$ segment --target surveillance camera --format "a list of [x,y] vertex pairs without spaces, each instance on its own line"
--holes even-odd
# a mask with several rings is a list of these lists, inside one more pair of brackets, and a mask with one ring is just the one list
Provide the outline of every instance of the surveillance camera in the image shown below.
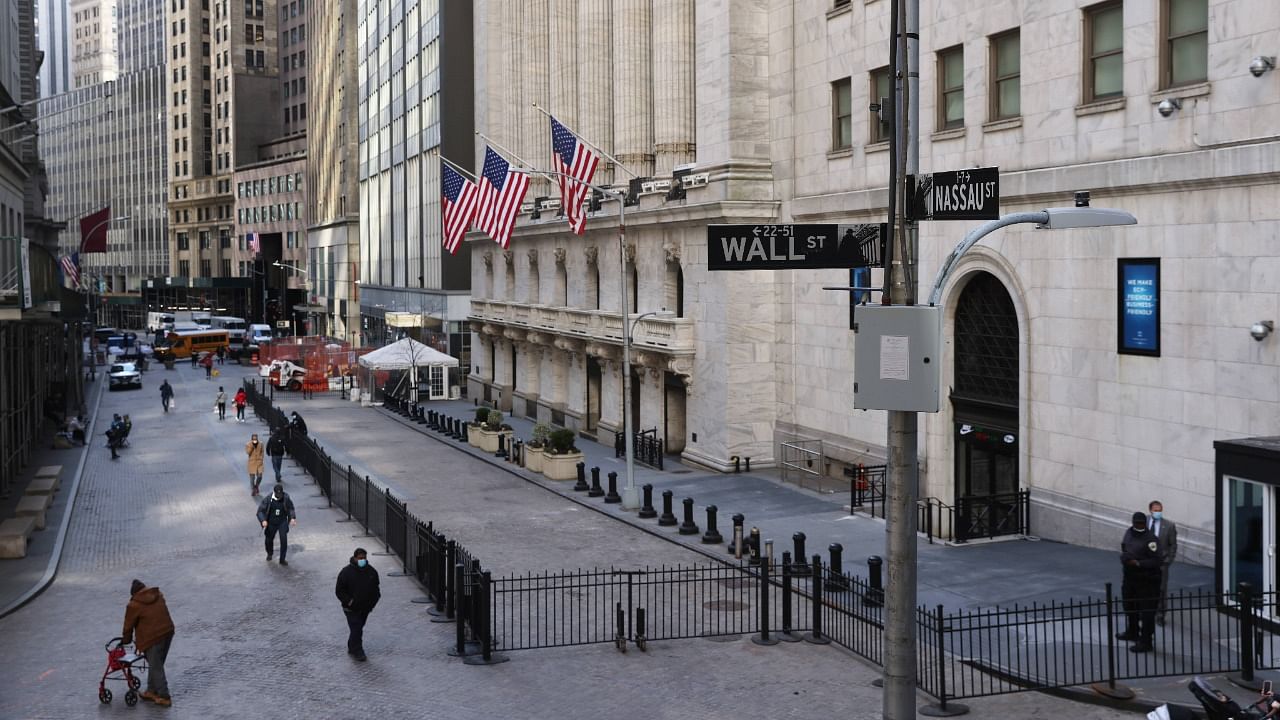
[[1089,207],[1090,201],[1090,191],[1077,191],[1074,193],[1075,205],[1077,207]]
[[1260,321],[1253,324],[1250,329],[1250,334],[1255,340],[1260,342],[1267,338],[1274,329],[1274,325],[1273,321]]
[[1249,66],[1250,73],[1255,77],[1260,77],[1268,71],[1275,68],[1275,57],[1257,56],[1251,62]]
[[1175,98],[1167,98],[1158,104],[1157,109],[1161,116],[1166,118],[1172,115],[1177,110],[1181,108],[1181,103],[1179,99]]

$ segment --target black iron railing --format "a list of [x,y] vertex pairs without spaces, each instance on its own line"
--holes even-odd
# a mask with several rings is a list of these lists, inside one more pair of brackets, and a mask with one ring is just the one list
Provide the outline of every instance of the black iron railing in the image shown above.
[[[648,430],[633,432],[633,449],[635,461],[648,466],[661,470],[663,469],[664,455],[664,443],[657,435],[657,427]],[[621,458],[625,456],[625,431],[617,431],[615,435],[615,457]]]

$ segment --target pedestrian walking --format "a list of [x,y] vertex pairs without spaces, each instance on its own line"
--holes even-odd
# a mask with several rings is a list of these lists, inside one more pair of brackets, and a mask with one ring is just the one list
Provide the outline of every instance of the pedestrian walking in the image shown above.
[[191,367],[194,368],[198,367],[198,364],[200,359],[200,355],[197,351],[192,350],[190,357]]
[[111,459],[116,460],[119,456],[117,450],[122,444],[125,432],[125,426],[119,414],[114,414],[112,422],[105,433],[107,438],[107,445],[111,451]]
[[1126,530],[1121,546],[1121,560],[1123,567],[1122,596],[1126,619],[1125,631],[1116,635],[1117,639],[1135,642],[1130,648],[1130,652],[1141,653],[1150,652],[1153,648],[1156,612],[1159,604],[1160,572],[1164,559],[1163,549],[1147,525],[1147,515],[1136,511],[1132,517],[1132,526]]
[[205,353],[200,363],[205,369],[207,381],[212,379],[213,365],[213,355],[210,353]]
[[216,347],[216,352],[217,364],[220,366],[224,365],[225,349],[221,346]]
[[174,395],[174,391],[172,387],[166,379],[162,383],[160,387],[160,392],[162,400],[162,404],[165,414],[169,411]]
[[380,599],[379,574],[368,562],[366,549],[356,548],[348,564],[339,572],[336,583],[335,594],[340,602],[349,627],[348,654],[360,661],[368,660],[363,645],[363,629],[368,617]]
[[136,649],[146,657],[149,668],[147,674],[146,689],[139,695],[142,699],[166,708],[172,705],[165,669],[165,662],[176,630],[163,595],[157,587],[148,587],[138,579],[133,579],[131,586],[131,597],[126,610],[122,634],[122,643],[127,644],[136,640]]
[[282,465],[286,449],[286,444],[283,436],[283,432],[277,431],[272,434],[267,444],[266,450],[271,459],[275,475],[275,483],[282,483]]
[[247,394],[244,388],[240,387],[234,397],[234,402],[236,409],[236,418],[238,422],[245,422],[245,407],[247,403]]
[[259,488],[262,478],[264,466],[264,447],[259,441],[258,435],[254,433],[245,448],[247,459],[247,469],[251,486],[251,497],[258,497],[260,493]]
[[223,387],[220,385],[215,401],[215,408],[219,415],[219,421],[225,421],[225,417],[227,400],[226,394]]
[[262,500],[257,511],[257,517],[264,530],[267,561],[271,561],[274,553],[274,539],[278,532],[280,539],[280,553],[279,564],[288,566],[286,557],[288,548],[287,537],[289,529],[297,524],[295,506],[281,484],[276,483],[270,495]]
[[1156,623],[1164,626],[1168,599],[1168,582],[1170,566],[1175,561],[1177,553],[1177,525],[1163,517],[1163,507],[1161,502],[1155,499],[1149,503],[1149,510],[1150,516],[1149,523],[1152,532],[1156,537],[1164,552],[1164,559],[1161,569],[1161,575],[1159,593],[1159,603],[1156,616]]
[[295,434],[301,437],[306,437],[308,433],[307,425],[296,411],[291,413],[291,420],[288,427],[291,434]]

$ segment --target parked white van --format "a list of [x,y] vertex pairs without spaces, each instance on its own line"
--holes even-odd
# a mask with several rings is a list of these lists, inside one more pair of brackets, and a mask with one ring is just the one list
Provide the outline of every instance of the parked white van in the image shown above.
[[171,312],[148,312],[147,319],[147,332],[153,334],[158,330],[162,330],[166,333],[173,330],[175,321],[175,315]]
[[270,325],[264,324],[249,324],[246,333],[248,344],[258,345],[264,342],[270,342],[273,338],[273,334]]

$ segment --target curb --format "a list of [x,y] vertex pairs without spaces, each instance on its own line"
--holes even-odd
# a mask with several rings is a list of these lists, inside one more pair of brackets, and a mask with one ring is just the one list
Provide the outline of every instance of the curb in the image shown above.
[[45,573],[33,587],[4,608],[0,609],[0,619],[19,609],[43,592],[55,579],[63,551],[67,533],[74,514],[79,485],[82,478],[84,469],[93,441],[100,405],[106,386],[105,382],[98,386],[97,396],[86,432],[86,442],[68,492],[67,507]]

